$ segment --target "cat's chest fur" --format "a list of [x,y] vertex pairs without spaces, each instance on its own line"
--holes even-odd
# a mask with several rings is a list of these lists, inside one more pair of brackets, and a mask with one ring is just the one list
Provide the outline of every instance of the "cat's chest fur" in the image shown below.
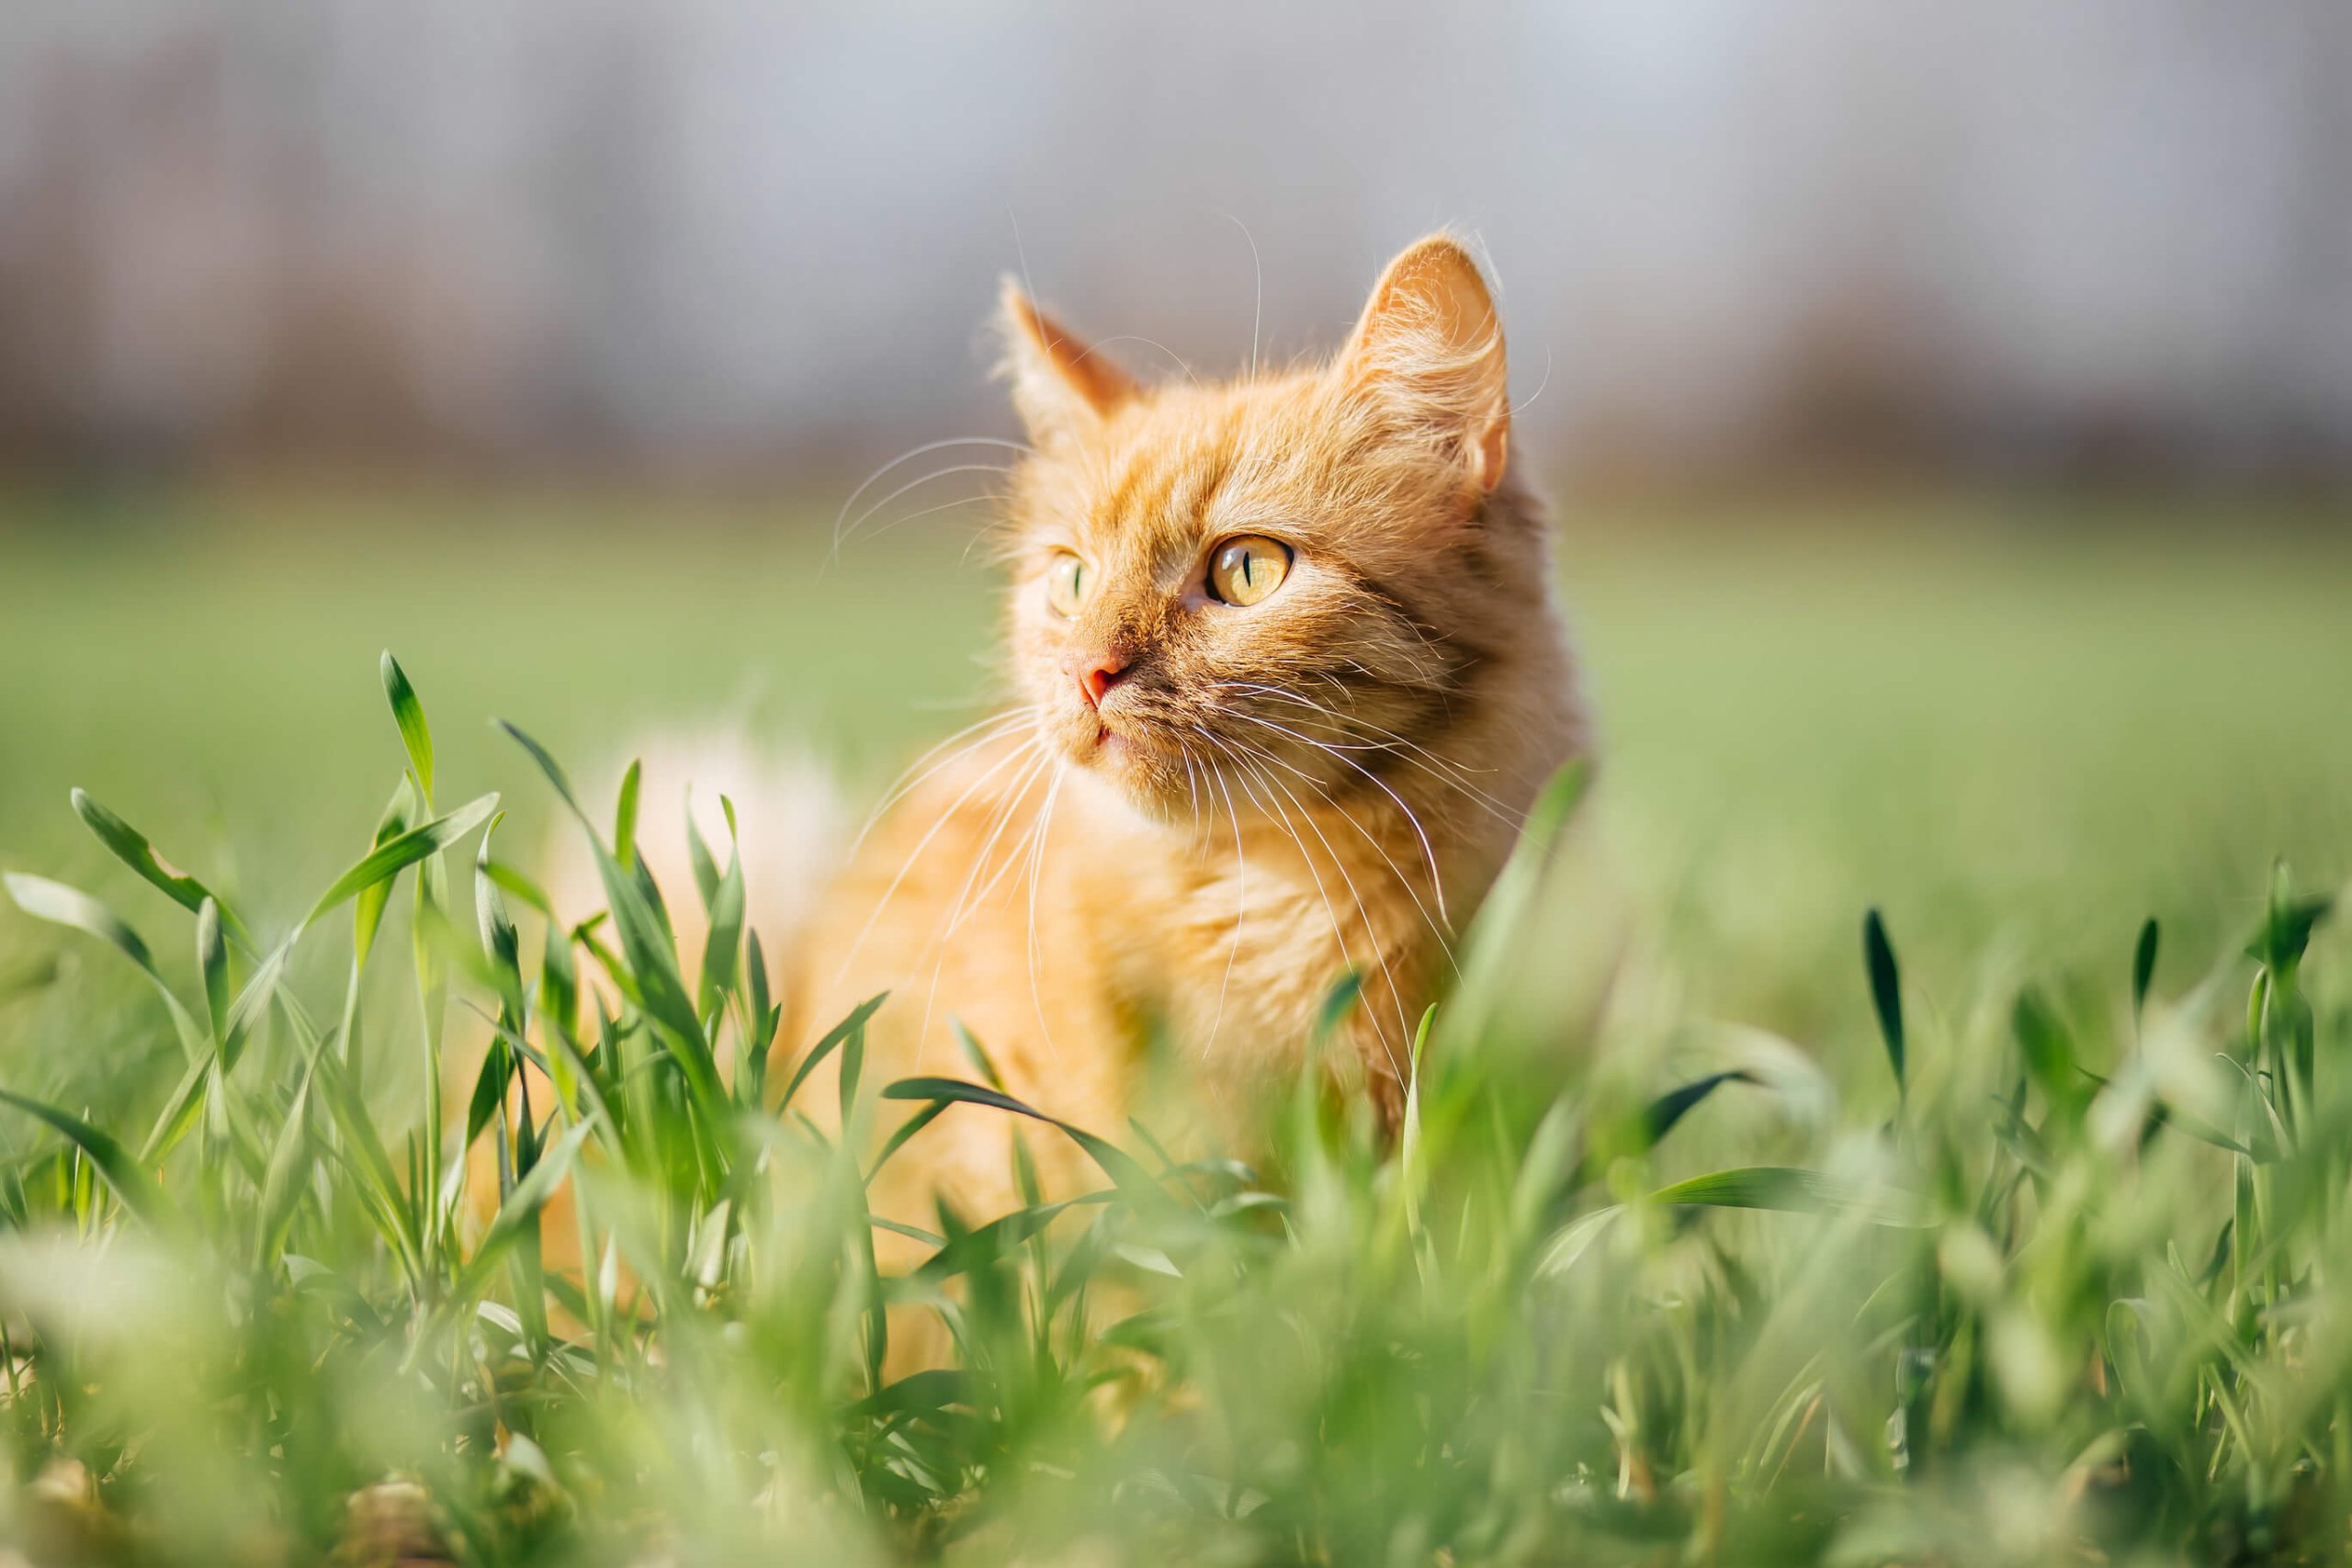
[[[1363,990],[1335,1052],[1352,1054],[1379,1100],[1408,1074],[1411,1030],[1446,954],[1434,873],[1450,856],[1363,803],[1313,812],[1284,799],[1282,812],[1182,828],[1148,820],[1086,778],[1024,765],[1019,741],[978,747],[901,801],[860,849],[805,945],[791,995],[798,1032],[811,1036],[870,995],[890,993],[869,1024],[865,1061],[873,1077],[973,1073],[968,1035],[1010,1091],[1052,1115],[1113,1133],[1137,1111],[1183,1122],[1192,1106],[1209,1111],[1205,1135],[1224,1142],[1246,1108],[1299,1064],[1338,983],[1352,972]],[[1005,1127],[976,1113],[925,1132],[907,1168],[946,1166],[967,1193],[1000,1186]]]
[[[1117,800],[1082,796],[1094,852],[1075,859],[1070,873],[1087,900],[1114,916],[1101,927],[1103,982],[1144,1036],[1160,1030],[1212,1101],[1251,1098],[1297,1067],[1340,1011],[1356,1014],[1351,1038],[1375,1074],[1403,1078],[1418,1008],[1450,952],[1437,852],[1373,804],[1281,801],[1281,811],[1179,829],[1138,820]],[[1361,992],[1351,1008],[1340,992],[1351,985]]]

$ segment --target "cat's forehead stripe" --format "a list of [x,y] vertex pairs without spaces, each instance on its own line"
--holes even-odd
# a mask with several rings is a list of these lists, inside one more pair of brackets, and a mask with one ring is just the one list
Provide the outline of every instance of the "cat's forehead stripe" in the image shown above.
[[1187,555],[1197,546],[1203,515],[1232,468],[1233,456],[1228,440],[1218,438],[1198,443],[1139,442],[1091,511],[1091,520],[1114,544],[1164,562],[1172,554]]

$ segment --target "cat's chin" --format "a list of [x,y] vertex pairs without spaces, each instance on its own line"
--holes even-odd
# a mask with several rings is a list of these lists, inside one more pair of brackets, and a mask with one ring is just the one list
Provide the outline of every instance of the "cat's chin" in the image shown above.
[[1182,764],[1168,752],[1132,733],[1104,725],[1072,746],[1075,773],[1093,785],[1099,794],[1117,801],[1138,817],[1157,823],[1182,826],[1194,820],[1194,796],[1187,790]]

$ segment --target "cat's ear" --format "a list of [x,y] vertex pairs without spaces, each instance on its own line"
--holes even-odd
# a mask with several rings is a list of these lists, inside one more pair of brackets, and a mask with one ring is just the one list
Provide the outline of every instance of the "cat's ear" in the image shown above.
[[1417,242],[1389,263],[1334,371],[1351,392],[1378,400],[1384,413],[1406,430],[1429,438],[1461,463],[1478,488],[1490,491],[1501,480],[1507,459],[1510,410],[1503,335],[1489,293],[1475,262],[1458,241],[1440,232]]
[[1004,369],[1011,381],[1014,404],[1034,438],[1040,446],[1080,433],[1139,394],[1139,385],[1102,354],[1080,340],[1038,308],[1013,278],[1003,281],[1000,308],[1000,324],[1007,347]]

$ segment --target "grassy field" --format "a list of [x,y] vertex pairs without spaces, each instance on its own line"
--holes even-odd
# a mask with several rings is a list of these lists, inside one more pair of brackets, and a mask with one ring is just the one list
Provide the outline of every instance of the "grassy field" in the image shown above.
[[[1579,945],[1669,955],[1685,988],[1679,1010],[1772,1027],[1835,1056],[1869,1032],[1849,969],[1859,911],[1878,903],[1951,986],[2026,951],[2067,968],[2113,952],[2150,913],[2201,964],[2235,940],[2276,855],[2330,885],[2352,870],[2352,547],[2272,515],[1946,502],[1735,508],[1690,518],[1600,513],[1566,526],[1562,568],[1602,741]],[[112,895],[131,886],[65,809],[67,789],[85,786],[277,918],[367,835],[397,750],[377,711],[375,657],[393,648],[431,698],[452,774],[500,789],[534,835],[550,818],[492,716],[526,723],[586,773],[616,777],[623,749],[649,735],[718,728],[816,755],[857,800],[987,700],[995,600],[989,569],[955,527],[889,535],[830,558],[823,517],[750,503],[632,503],[544,497],[483,502],[424,496],[379,502],[235,498],[67,516],[53,538],[0,535],[9,562],[0,626],[0,865],[44,867]],[[0,910],[0,946],[31,936]]]
[[[49,1551],[189,1562],[301,1560],[348,1531],[345,1499],[390,1473],[421,1478],[440,1542],[469,1561],[856,1560],[1281,1562],[2325,1560],[2347,1547],[2351,1114],[2346,939],[2297,899],[2352,872],[2352,547],[2289,519],[1995,502],[1776,507],[1574,519],[1561,562],[1603,740],[1598,778],[1557,855],[1479,938],[1491,961],[1441,1021],[1416,1148],[1388,1163],[1302,1100],[1280,1172],[1188,1171],[1107,1160],[1103,1201],[1046,1232],[944,1233],[931,1278],[886,1283],[858,1264],[855,1173],[701,1075],[755,1036],[763,1004],[740,975],[676,1010],[655,942],[612,955],[633,997],[609,1040],[571,1010],[517,878],[515,967],[474,939],[474,834],[429,859],[463,940],[416,916],[407,870],[353,1012],[349,912],[321,919],[272,999],[271,946],[368,847],[405,759],[376,670],[392,648],[431,714],[438,811],[502,791],[501,853],[526,874],[560,808],[532,759],[489,722],[512,718],[601,790],[634,735],[712,726],[827,759],[854,797],[986,699],[991,583],[958,533],[894,535],[830,559],[809,518],[760,505],[417,497],[360,502],[268,496],[79,508],[20,498],[0,540],[0,866],[86,888],[145,932],[190,1035],[117,953],[0,903],[0,1086],[98,1122],[133,1156],[27,1114],[4,1124],[8,1424],[18,1483],[0,1527]],[[410,925],[460,991],[551,1060],[578,1049],[575,1089],[530,1125],[483,1130],[521,1170],[510,1225],[477,1239],[452,1224],[424,1145]],[[87,833],[65,802],[77,784],[135,824],[254,933],[217,948],[224,1007],[209,1011],[190,920]],[[524,1219],[558,1177],[578,1180],[644,1291],[604,1295],[538,1273]],[[923,1299],[959,1279],[963,1365],[917,1387],[874,1385],[875,1302]],[[1900,960],[1874,1004],[1860,931],[1876,906]],[[2134,940],[2160,921],[2144,1025],[2131,1003]],[[1129,1315],[1106,1335],[1078,1310],[1098,1281]],[[358,1089],[334,1065],[360,1040],[375,1064]],[[453,1008],[450,1049],[491,1026]]]

